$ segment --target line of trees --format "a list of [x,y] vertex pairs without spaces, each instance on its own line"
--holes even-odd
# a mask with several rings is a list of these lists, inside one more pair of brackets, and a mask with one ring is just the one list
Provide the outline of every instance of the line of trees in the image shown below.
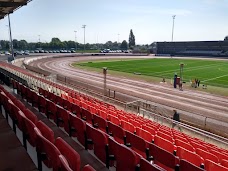
[[[13,41],[13,45],[14,49],[19,50],[34,50],[40,48],[41,48],[44,50],[57,50],[62,49],[66,50],[74,48],[80,49],[84,49],[84,44],[78,43],[73,42],[75,41],[62,41],[58,38],[52,38],[50,42],[30,42],[30,43],[25,40],[20,40],[14,39]],[[91,44],[87,43],[85,46],[85,47],[87,50],[92,49],[98,49],[98,50],[102,49],[123,50],[127,50],[128,48],[133,49],[135,46],[135,37],[131,28],[129,38],[129,43],[125,40],[122,41],[122,43],[118,43],[117,41],[113,42],[112,41],[108,41],[105,43]],[[0,49],[5,50],[9,50],[10,48],[10,42],[6,40],[0,40]]]

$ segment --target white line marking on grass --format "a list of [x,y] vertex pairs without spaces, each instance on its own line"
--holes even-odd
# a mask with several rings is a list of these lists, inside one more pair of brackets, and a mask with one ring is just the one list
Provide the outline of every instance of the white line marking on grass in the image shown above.
[[[224,64],[209,64],[211,65],[206,65],[193,67],[185,68],[184,71],[186,72],[187,71],[191,71],[201,69],[212,67],[221,66],[222,65],[226,65]],[[177,69],[180,69],[178,68],[173,70],[161,71],[157,72],[153,72],[153,74],[157,74],[162,73],[160,74],[169,73],[172,71],[177,71]]]
[[224,77],[228,76],[228,74],[220,76],[219,77],[215,77],[210,79],[204,80],[201,82],[206,82],[212,80],[213,80]]

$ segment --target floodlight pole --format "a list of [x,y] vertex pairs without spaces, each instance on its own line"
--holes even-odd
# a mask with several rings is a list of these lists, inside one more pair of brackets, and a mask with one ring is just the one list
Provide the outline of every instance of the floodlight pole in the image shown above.
[[9,29],[9,33],[11,46],[11,50],[13,61],[14,59],[14,54],[13,43],[12,38],[11,27],[10,16],[8,13],[8,17]]
[[86,25],[82,25],[82,27],[84,30],[84,54],[85,52],[85,31]]
[[75,51],[77,51],[77,35],[76,37],[77,31],[73,31],[75,32]]
[[172,41],[173,43],[174,30],[175,19],[176,15],[174,15],[172,16],[173,20],[172,33]]
[[41,48],[40,35],[38,35],[39,39],[39,44],[40,48]]

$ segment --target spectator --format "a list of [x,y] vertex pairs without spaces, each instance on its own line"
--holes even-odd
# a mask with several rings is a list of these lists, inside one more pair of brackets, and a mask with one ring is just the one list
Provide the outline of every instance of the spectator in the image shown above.
[[[179,114],[176,110],[172,110],[174,111],[173,117],[173,121],[180,122],[180,118]],[[172,128],[174,128],[176,125],[177,124],[173,122]]]

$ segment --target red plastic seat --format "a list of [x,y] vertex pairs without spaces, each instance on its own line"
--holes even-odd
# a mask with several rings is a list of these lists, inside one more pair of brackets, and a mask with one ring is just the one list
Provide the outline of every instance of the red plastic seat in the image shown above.
[[136,127],[142,128],[142,124],[141,123],[136,121],[132,119],[129,119],[130,124],[131,123]]
[[[40,130],[36,127],[34,130],[36,134],[36,143],[38,163],[38,169],[41,170],[42,166],[41,161],[43,160],[44,164],[49,168],[53,168],[53,171],[58,171],[61,167],[61,163],[59,158],[60,152],[54,144],[44,137]],[[42,159],[45,153],[45,160]],[[42,157],[41,155],[42,153]]]
[[122,127],[119,126],[112,123],[108,121],[108,134],[114,137],[115,140],[119,143],[124,144],[124,140],[126,137],[125,132],[122,128]]
[[158,165],[164,169],[169,170],[174,170],[179,164],[179,158],[177,157],[173,154],[159,147],[154,144],[151,143],[149,146],[150,155],[153,157],[153,163],[157,165]]
[[63,155],[59,155],[60,163],[61,161],[61,166],[60,170],[63,171],[73,171],[69,165],[69,164],[66,159]]
[[34,129],[36,126],[33,122],[26,117],[24,119],[25,128],[25,132],[26,138],[30,144],[31,146],[35,147],[36,145],[36,135],[34,131]]
[[63,108],[59,106],[57,106],[56,118],[55,121],[58,127],[64,127],[64,129],[68,134],[69,132],[69,111],[68,111]]
[[71,111],[73,109],[71,109],[73,104],[69,101],[64,99],[63,100],[63,106],[62,107],[67,110]]
[[43,136],[52,143],[54,143],[55,142],[54,133],[46,124],[41,121],[38,121],[36,125],[37,129],[38,128],[42,135]]
[[86,109],[82,108],[81,117],[82,119],[91,124],[93,123],[93,114],[89,111]]
[[107,121],[101,117],[97,115],[94,115],[93,118],[94,127],[95,127],[103,131],[103,132],[107,132]]
[[218,164],[212,161],[207,159],[206,161],[205,159],[205,170],[208,171],[228,171],[228,168]]
[[55,103],[61,106],[63,106],[63,100],[60,96],[56,96]]
[[81,117],[81,110],[80,106],[76,104],[72,104],[71,111],[72,113],[78,117]]
[[39,112],[46,113],[46,99],[42,96],[37,97],[39,98],[39,102],[38,106]]
[[87,165],[83,167],[82,171],[97,171],[92,167],[93,166]]
[[53,93],[49,93],[49,100],[53,102],[55,101],[56,97],[57,96]]
[[174,140],[172,136],[168,134],[164,134],[163,132],[157,132],[157,134],[158,136],[163,138],[171,142],[172,143],[174,143]]
[[176,155],[181,159],[187,160],[189,162],[193,164],[198,167],[201,167],[204,163],[204,161],[202,157],[201,157],[197,154],[187,150],[181,147],[177,147],[177,151]]
[[175,154],[176,150],[176,146],[174,144],[167,140],[163,138],[156,135],[154,138],[154,144],[167,151],[173,154]]
[[153,142],[154,142],[154,136],[150,133],[147,131],[140,128],[136,128],[136,135],[140,136],[142,138],[146,141],[150,143]]
[[88,110],[93,114],[97,114],[98,113],[96,108],[92,106],[89,106]]
[[146,158],[146,160],[149,156],[149,150],[148,145],[145,140],[138,136],[130,132],[126,131],[126,145],[128,146],[138,154],[144,158]]
[[98,110],[98,112],[99,116],[100,116],[106,120],[107,120],[107,112],[103,110]]
[[218,151],[212,150],[209,151],[209,152],[217,156],[219,160],[220,163],[223,159],[228,160],[228,156],[227,155],[222,153]]
[[108,121],[112,122],[113,124],[120,125],[121,123],[118,117],[112,115],[108,115],[108,117],[107,115]]
[[178,146],[182,147],[192,152],[195,152],[195,148],[191,145],[188,143],[182,141],[178,139],[175,140],[175,145]]
[[216,163],[220,162],[219,161],[218,157],[211,153],[207,151],[205,151],[201,149],[196,149],[196,153],[201,156],[204,160],[208,159]]
[[130,123],[132,123],[128,121],[130,120],[123,114],[118,114],[117,116],[120,120]]
[[49,100],[47,100],[46,103],[46,113],[45,113],[48,119],[52,119],[55,120],[56,118],[57,107],[55,103]]
[[88,146],[88,145],[92,143],[93,145],[94,153],[102,162],[106,163],[106,157],[108,145],[108,135],[105,133],[104,133],[97,129],[92,127],[93,126],[87,123],[86,126],[86,133],[87,141],[86,150]]
[[136,133],[136,129],[135,126],[128,122],[122,120],[121,123],[121,127],[127,131],[131,132],[132,133]]
[[208,151],[208,149],[204,146],[200,144],[193,141],[191,141],[191,145],[196,149],[196,148],[201,149],[205,151]]
[[224,158],[221,162],[221,165],[228,168],[228,160],[224,160]]
[[38,123],[38,118],[37,117],[33,112],[28,109],[25,108],[25,110],[23,110],[24,115],[31,121],[36,125],[37,121]]
[[149,126],[143,125],[142,128],[143,129],[147,131],[153,135],[155,136],[156,134],[156,132],[154,128]]
[[166,171],[166,170],[162,168],[157,165],[151,163],[143,158],[141,158],[140,161],[140,171]]
[[62,138],[58,137],[56,140],[55,144],[58,149],[61,153],[66,159],[70,167],[73,171],[80,171],[80,165],[81,163],[80,156],[69,144],[65,142]]
[[205,170],[201,168],[196,166],[193,164],[192,164],[189,162],[185,160],[180,160],[180,164],[179,171],[203,171]]
[[[133,171],[137,168],[136,167],[140,162],[140,158],[136,155],[134,151],[122,144],[120,144],[111,137],[109,137],[109,159],[111,158],[116,160],[116,171]],[[112,156],[114,157],[111,157]]]
[[38,107],[39,101],[39,93],[38,95],[35,91],[31,91],[31,97],[32,99],[31,100],[32,106],[37,107]]
[[77,137],[77,139],[84,147],[85,145],[85,135],[86,125],[85,121],[84,121],[81,119],[71,114],[69,114],[70,128],[69,135],[75,137]]

